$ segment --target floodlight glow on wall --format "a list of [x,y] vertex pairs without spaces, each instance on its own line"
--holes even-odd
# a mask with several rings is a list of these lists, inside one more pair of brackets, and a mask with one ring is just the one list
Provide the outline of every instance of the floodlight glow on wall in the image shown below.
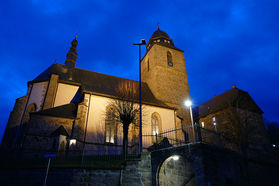
[[172,159],[175,161],[179,160],[179,156],[178,155],[174,155],[173,157],[172,155]]
[[76,144],[76,139],[71,139],[69,145],[71,146]]

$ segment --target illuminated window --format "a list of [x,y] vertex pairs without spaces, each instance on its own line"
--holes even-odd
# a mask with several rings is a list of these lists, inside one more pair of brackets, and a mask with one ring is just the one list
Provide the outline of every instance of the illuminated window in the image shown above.
[[110,143],[115,143],[116,126],[116,122],[115,109],[114,111],[113,107],[108,107],[107,110],[106,114],[105,127],[105,142]]
[[156,135],[158,135],[160,131],[161,126],[160,121],[160,117],[158,113],[153,113],[152,116],[151,120],[152,124],[152,135],[154,136],[153,138],[153,142],[157,142],[158,139],[156,139]]
[[108,124],[107,122],[106,127],[106,142],[109,143],[114,143],[114,125],[112,124]]
[[201,122],[201,125],[203,129],[204,127],[204,122]]
[[214,117],[212,118],[213,124],[215,127],[216,125],[216,118]]

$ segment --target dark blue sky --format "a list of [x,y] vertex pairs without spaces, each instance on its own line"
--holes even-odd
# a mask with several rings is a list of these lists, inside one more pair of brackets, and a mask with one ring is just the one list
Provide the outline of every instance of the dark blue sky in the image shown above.
[[249,92],[252,97],[265,113],[264,117],[272,121],[279,121],[279,23],[279,0],[229,0],[209,1],[205,0],[155,1],[110,1],[106,0],[98,1],[87,0],[81,1],[67,0],[28,0],[22,1],[10,0],[1,2],[0,11],[1,34],[0,49],[0,59],[2,67],[0,69],[0,83],[2,91],[0,93],[0,137],[1,137],[16,98],[26,95],[27,87],[27,81],[31,80],[55,61],[59,63],[64,63],[65,57],[75,33],[78,32],[78,54],[77,67],[131,79],[138,79],[138,48],[132,45],[144,38],[148,40],[159,24],[161,29],[167,32],[174,41],[175,46],[185,51],[185,57],[191,96],[195,105],[201,104],[212,97],[230,89],[234,83],[239,88]]

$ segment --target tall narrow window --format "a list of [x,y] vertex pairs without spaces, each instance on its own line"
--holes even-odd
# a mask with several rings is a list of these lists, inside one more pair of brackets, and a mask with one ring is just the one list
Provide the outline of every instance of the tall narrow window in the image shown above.
[[149,71],[149,58],[147,61],[147,71]]
[[212,121],[214,126],[216,126],[216,118],[214,117],[213,116]]
[[105,142],[108,143],[115,143],[116,125],[115,111],[114,111],[113,107],[108,107],[107,110],[106,114],[105,127]]
[[168,51],[167,54],[167,60],[168,66],[173,67],[173,62],[171,53]]
[[202,120],[201,125],[203,129],[204,127],[204,122]]
[[212,122],[214,126],[216,133],[217,131],[217,125],[216,118],[214,116],[212,119]]
[[159,133],[161,132],[161,128],[160,117],[158,113],[153,113],[152,116],[151,120],[152,126],[152,135],[154,136],[153,138],[153,142],[157,142],[158,141],[158,137],[157,139]]

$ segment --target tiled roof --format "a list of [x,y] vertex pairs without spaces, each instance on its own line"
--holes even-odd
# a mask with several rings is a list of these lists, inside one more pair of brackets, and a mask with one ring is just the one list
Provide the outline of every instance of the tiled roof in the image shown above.
[[51,132],[51,136],[56,136],[63,135],[69,137],[69,135],[65,128],[62,126],[58,127],[52,134]]
[[55,107],[48,109],[37,112],[33,112],[30,114],[40,115],[44,115],[56,117],[67,118],[73,119],[76,118],[77,110],[77,104],[75,103],[71,103],[69,104],[64,105],[56,107]]
[[229,106],[237,107],[243,109],[262,114],[263,112],[259,107],[254,101],[248,93],[244,91],[237,88],[232,88],[231,90],[227,91],[220,95],[215,97],[200,105],[194,108],[193,109],[193,114],[194,118],[199,118],[204,117],[209,114],[212,113],[216,112]]
[[[135,83],[138,87],[139,82],[137,81],[126,79],[108,75],[95,72],[77,68],[69,69],[63,65],[59,64],[53,64],[32,81],[28,83],[30,83],[50,78],[51,74],[55,74],[59,75],[59,79],[71,83],[77,83],[81,85],[81,90],[89,91],[104,95],[108,95],[110,96],[117,97],[117,93],[116,91],[119,84],[128,81]],[[156,99],[150,89],[146,83],[142,82],[142,99],[143,103],[150,104],[163,107],[171,108],[165,104],[161,101]]]

